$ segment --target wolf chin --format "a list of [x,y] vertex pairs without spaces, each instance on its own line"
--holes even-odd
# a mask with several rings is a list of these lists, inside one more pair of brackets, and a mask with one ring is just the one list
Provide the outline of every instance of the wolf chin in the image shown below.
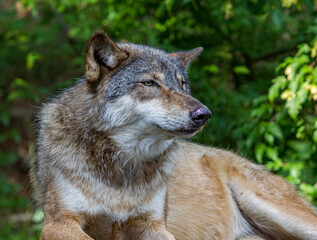
[[189,51],[169,53],[150,47],[128,43],[115,44],[102,30],[92,35],[87,44],[85,55],[85,76],[73,86],[43,106],[39,116],[38,134],[36,159],[32,162],[31,177],[37,201],[44,208],[45,218],[41,238],[47,240],[70,239],[80,240],[103,239],[233,239],[317,239],[317,218],[312,206],[302,199],[290,185],[281,178],[271,174],[262,167],[228,151],[198,145],[185,140],[201,130],[211,116],[209,109],[190,95],[190,88],[186,71],[190,63],[203,51],[201,47]]

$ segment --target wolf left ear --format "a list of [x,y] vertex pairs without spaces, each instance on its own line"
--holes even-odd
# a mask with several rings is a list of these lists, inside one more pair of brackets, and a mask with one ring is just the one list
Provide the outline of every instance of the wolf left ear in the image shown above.
[[94,82],[100,79],[101,71],[101,66],[106,67],[110,71],[118,67],[122,61],[128,58],[128,54],[119,48],[107,35],[107,34],[102,31],[96,31],[90,38],[87,44],[85,55],[85,76],[87,81]]
[[192,50],[176,52],[170,53],[170,56],[177,59],[180,63],[183,68],[186,69],[187,69],[190,63],[196,58],[200,55],[203,50],[202,46],[197,48],[193,49]]

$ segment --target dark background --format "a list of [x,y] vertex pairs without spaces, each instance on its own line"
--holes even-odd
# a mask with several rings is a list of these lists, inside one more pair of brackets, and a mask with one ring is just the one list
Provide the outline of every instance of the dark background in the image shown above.
[[94,31],[102,29],[113,39],[119,42],[129,41],[161,48],[167,51],[185,50],[200,46],[204,47],[204,52],[192,65],[189,72],[193,95],[209,107],[213,113],[213,117],[201,133],[192,140],[202,143],[232,150],[267,167],[274,172],[284,177],[294,185],[304,197],[317,204],[317,189],[315,185],[317,180],[317,104],[317,70],[316,65],[317,3],[312,0],[200,0],[173,0],[157,1],[153,0],[125,1],[103,0],[50,0],[24,0],[20,1],[2,0],[0,6],[0,239],[38,239],[43,219],[43,212],[32,205],[30,188],[27,174],[28,164],[34,153],[35,126],[34,121],[38,107],[61,89],[70,86],[76,78],[83,75],[83,54],[87,40]]

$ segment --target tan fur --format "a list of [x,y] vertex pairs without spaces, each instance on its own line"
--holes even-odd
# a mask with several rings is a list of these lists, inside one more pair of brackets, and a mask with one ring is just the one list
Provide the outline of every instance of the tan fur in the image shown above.
[[[143,215],[145,216],[141,216],[134,218],[130,219],[122,224],[115,223],[112,227],[112,237],[114,240],[118,240],[149,239],[167,239],[174,240],[175,238],[167,231],[165,227],[165,223],[163,219],[154,221],[150,220],[151,216]],[[144,231],[145,228],[149,231]]]
[[[174,176],[170,179],[168,188],[169,198],[168,204],[169,208],[167,222],[167,229],[178,239],[236,239],[235,224],[234,204],[238,204],[243,216],[249,220],[254,232],[263,238],[250,237],[245,239],[317,239],[317,218],[313,209],[302,199],[298,196],[293,188],[281,178],[273,175],[264,169],[230,152],[217,149],[203,147],[190,143],[184,143],[182,163],[177,166]],[[276,215],[271,214],[265,215],[260,204],[255,209],[252,203],[253,194],[276,211]],[[293,224],[287,225],[277,221],[278,217],[286,215]],[[241,196],[250,194],[250,199],[246,201]]]
[[[230,152],[201,146],[187,142],[180,142],[180,147],[177,151],[177,155],[180,159],[173,175],[169,181],[168,187],[167,230],[173,234],[176,239],[242,239],[317,239],[317,218],[313,209],[301,198],[296,193],[291,186],[281,178],[273,175],[262,168]],[[91,239],[87,235],[83,238],[82,228],[95,239],[135,239],[133,238],[119,238],[121,232],[129,232],[129,237],[138,234],[138,225],[146,223],[139,218],[130,220],[119,227],[105,221],[106,217],[102,215],[88,216],[77,216],[62,214],[64,218],[62,226],[57,223],[51,223],[51,219],[47,218],[43,230],[43,239],[57,239],[48,237],[57,233],[56,229],[65,234],[71,234],[72,239]],[[255,195],[265,203],[270,204],[272,209],[276,210],[278,215],[287,215],[294,224],[303,227],[299,232],[285,224],[276,222],[277,216],[271,215],[265,216],[251,206],[248,210],[249,202],[237,201],[238,195],[251,194]],[[236,216],[233,210],[235,204],[239,204],[244,216],[252,222],[253,231],[260,235],[244,236],[236,236]],[[307,236],[305,226],[315,231]],[[54,208],[50,211],[55,212],[58,208]],[[46,208],[46,216],[50,216],[48,212]],[[260,204],[257,209],[262,209]]]
[[257,236],[254,235],[250,236],[242,237],[238,239],[236,240],[264,240],[264,238]]

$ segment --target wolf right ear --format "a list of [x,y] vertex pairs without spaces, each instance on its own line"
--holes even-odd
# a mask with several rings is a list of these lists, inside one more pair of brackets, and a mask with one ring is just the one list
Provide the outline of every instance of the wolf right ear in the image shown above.
[[90,38],[87,44],[85,55],[85,77],[87,81],[91,82],[95,82],[100,79],[101,71],[101,66],[106,67],[110,71],[115,68],[119,66],[122,61],[128,58],[128,54],[124,51],[119,48],[107,35],[107,34],[102,31],[96,31]]
[[202,46],[194,49],[186,51],[174,52],[170,53],[170,56],[177,59],[182,67],[186,70],[191,62],[200,55],[203,50]]

